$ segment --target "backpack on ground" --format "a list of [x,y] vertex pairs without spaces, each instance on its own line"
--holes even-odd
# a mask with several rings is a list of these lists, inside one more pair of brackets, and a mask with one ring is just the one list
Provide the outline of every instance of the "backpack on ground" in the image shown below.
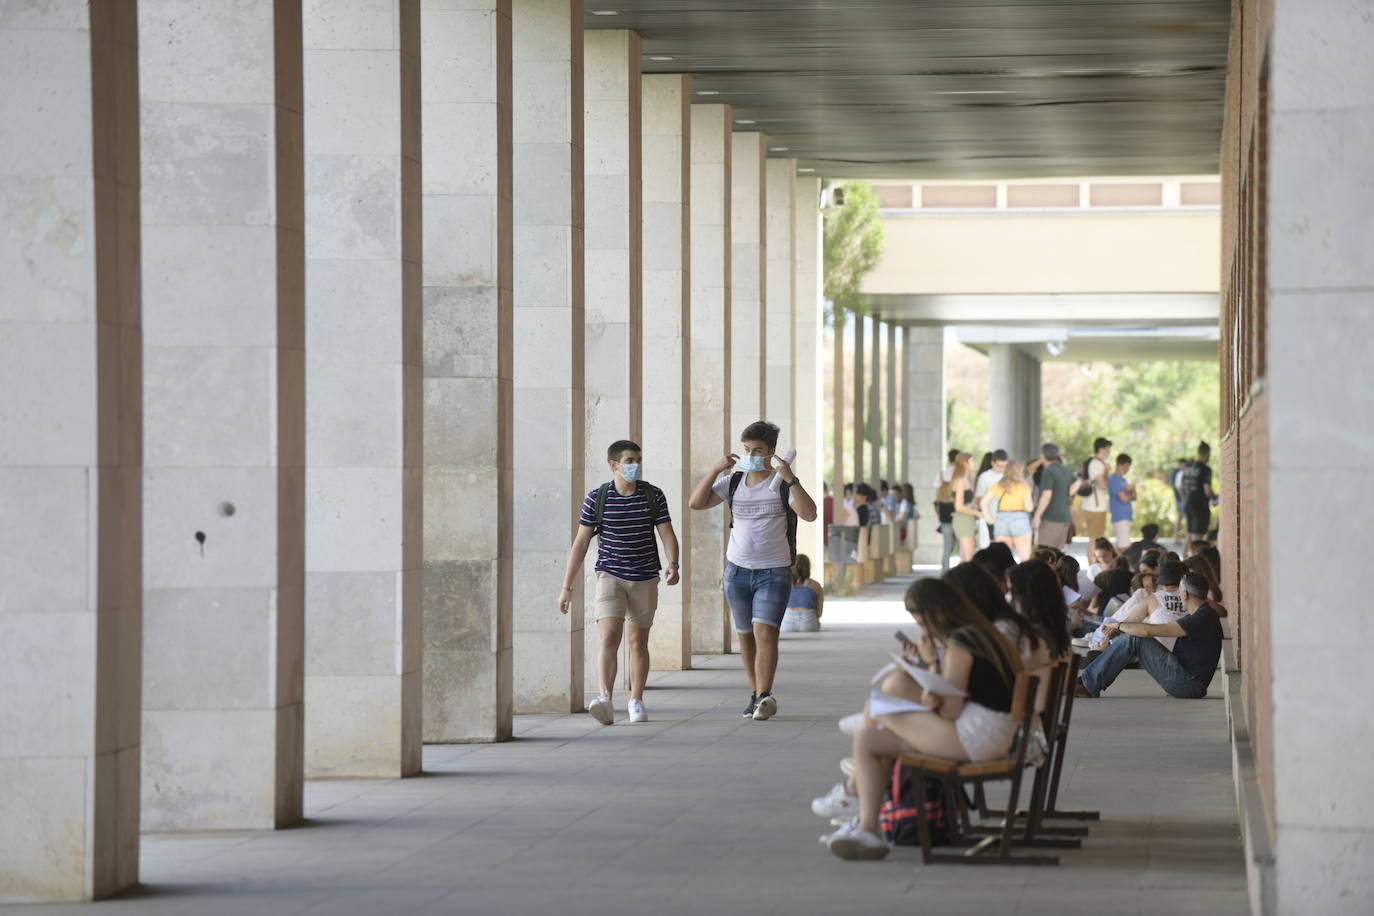
[[[792,509],[790,505],[790,492],[791,484],[785,481],[780,481],[779,494],[786,514],[787,524],[787,537],[791,562],[795,562],[797,554],[796,537],[798,522],[798,516]],[[726,501],[733,514],[733,498],[746,473],[742,471],[736,471],[731,476],[728,487]],[[733,529],[733,517],[729,526]]]
[[879,820],[885,838],[892,844],[902,846],[920,846],[918,818],[925,818],[930,831],[932,846],[946,845],[950,842],[949,824],[943,787],[938,780],[928,777],[919,777],[914,770],[899,763],[894,764],[890,789],[880,809]]
[[1077,486],[1076,491],[1077,495],[1081,497],[1088,497],[1093,494],[1095,485],[1089,473],[1090,462],[1094,459],[1090,458],[1083,462],[1079,477],[1080,481]]
[[[606,482],[599,487],[594,499],[593,520],[593,536],[600,536],[604,526],[604,512],[607,499],[614,482]],[[655,514],[655,500],[662,498],[662,491],[645,481],[636,481],[636,492],[643,488],[649,512],[649,520],[651,524]]]

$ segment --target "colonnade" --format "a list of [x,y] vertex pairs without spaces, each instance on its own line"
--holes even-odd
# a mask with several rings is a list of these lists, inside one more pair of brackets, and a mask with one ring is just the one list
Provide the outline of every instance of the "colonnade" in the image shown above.
[[[333,3],[292,0],[77,0],[23,4],[0,25],[6,115],[0,133],[0,499],[9,520],[0,545],[0,821],[0,900],[90,900],[137,882],[139,830],[263,829],[299,822],[305,777],[401,777],[419,772],[421,743],[508,739],[514,713],[583,709],[594,626],[580,592],[568,617],[557,614],[557,587],[584,493],[607,476],[604,448],[616,437],[642,441],[648,479],[664,490],[683,544],[683,584],[664,590],[651,645],[657,667],[688,668],[693,653],[730,651],[720,578],[726,531],[720,511],[689,519],[684,500],[692,478],[732,446],[742,425],[763,416],[781,425],[807,488],[819,495],[820,187],[753,132],[735,132],[729,105],[697,104],[689,76],[640,73],[640,38],[626,31],[584,32],[581,0]],[[820,556],[820,525],[802,525],[801,550]],[[908,407],[903,422],[920,429],[932,420]]]

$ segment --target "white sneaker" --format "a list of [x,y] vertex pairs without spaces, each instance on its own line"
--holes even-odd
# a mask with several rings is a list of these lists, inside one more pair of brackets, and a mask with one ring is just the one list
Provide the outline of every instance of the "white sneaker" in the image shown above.
[[848,818],[836,818],[832,819],[832,824],[838,828],[830,833],[820,835],[818,839],[822,845],[829,845],[832,840],[840,836],[858,829],[859,818],[856,816]]
[[881,836],[858,828],[856,822],[853,827],[843,827],[834,834],[826,845],[833,854],[843,859],[852,860],[874,860],[883,858],[890,852],[890,847]]
[[842,772],[846,776],[852,776],[854,769],[854,762],[852,757],[843,757],[839,766]]
[[851,736],[857,733],[862,726],[864,717],[864,712],[859,712],[841,718],[837,723],[840,731],[845,734]]
[[849,794],[844,783],[836,783],[827,794],[813,799],[811,806],[813,813],[824,818],[851,817],[859,814],[859,802],[858,798]]
[[613,723],[614,717],[614,710],[611,700],[607,697],[602,696],[592,701],[588,706],[588,713],[602,725],[609,725]]
[[759,698],[758,702],[753,715],[754,720],[761,721],[769,719],[776,713],[778,705],[777,701],[770,693]]
[[632,723],[648,721],[648,718],[643,701],[638,699],[631,699],[628,704],[628,709],[629,721]]

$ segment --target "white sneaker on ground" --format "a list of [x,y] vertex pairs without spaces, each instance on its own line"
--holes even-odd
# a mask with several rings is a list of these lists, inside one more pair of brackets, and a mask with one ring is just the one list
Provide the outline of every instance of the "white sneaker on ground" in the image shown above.
[[778,705],[777,701],[770,693],[759,698],[758,703],[753,714],[753,719],[757,721],[766,720],[770,718],[776,713]]
[[858,816],[846,818],[836,818],[832,819],[832,824],[838,828],[830,833],[820,835],[818,839],[822,845],[828,845],[834,839],[846,833],[857,830],[859,821]]
[[857,733],[862,726],[864,716],[864,712],[859,712],[844,717],[837,721],[840,732],[851,736]]
[[827,818],[852,817],[859,813],[859,802],[858,798],[849,794],[844,783],[836,783],[827,794],[813,799],[811,805],[812,810],[816,815]]
[[609,725],[613,723],[614,717],[614,710],[611,700],[607,697],[602,696],[595,699],[588,705],[588,711],[591,716],[602,725]]
[[628,704],[628,709],[629,721],[633,723],[648,721],[648,718],[643,701],[638,699],[631,699]]
[[843,827],[833,835],[827,845],[832,854],[846,860],[874,860],[883,858],[890,852],[890,847],[881,836],[858,828],[857,823],[852,828]]
[[854,762],[852,757],[843,757],[839,765],[842,772],[845,776],[852,776],[854,769]]

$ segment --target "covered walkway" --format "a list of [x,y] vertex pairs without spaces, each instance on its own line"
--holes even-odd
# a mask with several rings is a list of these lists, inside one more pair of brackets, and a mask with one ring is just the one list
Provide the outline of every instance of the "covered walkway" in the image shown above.
[[653,674],[648,698],[651,722],[602,728],[586,715],[519,716],[511,743],[426,746],[423,776],[404,780],[311,781],[306,786],[307,825],[286,831],[144,836],[143,895],[83,906],[18,907],[11,914],[117,913],[194,916],[251,910],[259,914],[557,913],[561,916],[657,913],[824,913],[1057,914],[1247,914],[1248,908],[1223,697],[1194,702],[1165,700],[1141,672],[1129,671],[1107,699],[1078,703],[1064,780],[1069,798],[1104,814],[1081,851],[1064,851],[1060,868],[922,867],[916,849],[900,849],[882,863],[842,863],[814,841],[825,825],[808,810],[807,801],[837,779],[835,764],[847,746],[834,721],[854,708],[905,616],[899,602],[907,580],[891,579],[853,600],[832,602],[821,634],[792,634],[785,640],[779,683],[780,713],[766,724],[741,720],[742,679],[735,656],[698,656],[694,670]]

